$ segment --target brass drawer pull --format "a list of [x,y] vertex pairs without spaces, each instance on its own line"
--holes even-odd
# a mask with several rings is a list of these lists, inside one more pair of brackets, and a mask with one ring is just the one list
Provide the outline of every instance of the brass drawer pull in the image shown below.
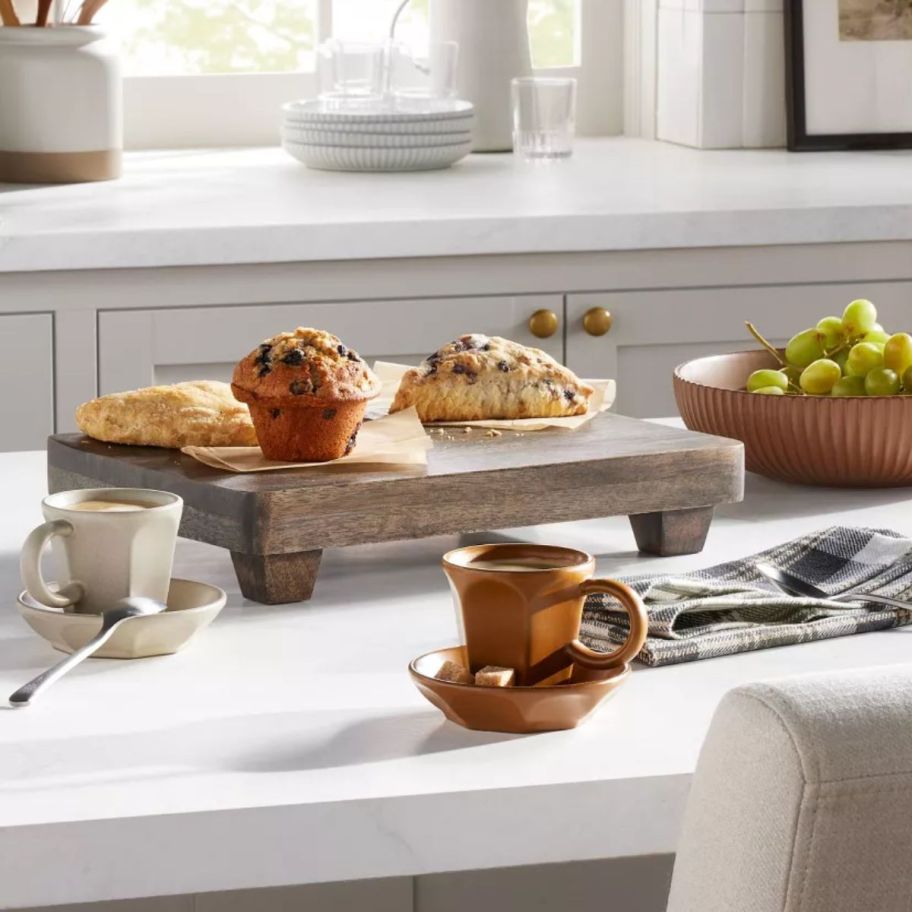
[[542,339],[548,338],[554,335],[557,331],[559,327],[559,319],[556,313],[547,309],[541,309],[534,312],[530,317],[528,323],[530,332],[536,337]]
[[586,332],[592,336],[601,336],[606,334],[611,330],[613,323],[613,317],[610,311],[602,307],[593,307],[588,310],[583,317],[583,326]]

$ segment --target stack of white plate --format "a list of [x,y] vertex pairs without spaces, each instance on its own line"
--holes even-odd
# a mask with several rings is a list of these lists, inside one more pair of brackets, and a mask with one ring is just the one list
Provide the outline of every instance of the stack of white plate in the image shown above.
[[321,101],[300,101],[283,104],[282,145],[289,154],[309,167],[326,170],[357,171],[411,171],[447,168],[471,152],[474,109],[471,103],[462,101],[445,101],[418,111],[328,110]]

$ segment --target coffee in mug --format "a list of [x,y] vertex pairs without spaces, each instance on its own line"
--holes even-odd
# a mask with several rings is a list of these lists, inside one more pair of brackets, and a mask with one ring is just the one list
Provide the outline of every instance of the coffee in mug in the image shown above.
[[[164,602],[168,596],[173,559],[183,502],[178,495],[155,490],[111,488],[67,491],[48,496],[41,503],[46,522],[32,531],[23,546],[20,562],[22,581],[29,594],[43,605],[81,613],[100,613],[127,596],[144,596]],[[41,575],[41,552],[50,540],[58,586],[56,590],[50,588]]]
[[[557,683],[571,676],[573,663],[598,672],[623,667],[637,655],[645,641],[649,622],[640,598],[627,586],[613,579],[592,579],[596,563],[591,555],[574,549],[530,544],[495,544],[465,547],[445,554],[442,564],[453,591],[458,621],[472,674],[488,665],[515,669],[517,685],[528,686],[547,680]],[[626,610],[631,621],[627,641],[610,653],[594,652],[578,640],[585,596],[596,592],[612,595]]]
[[147,505],[142,503],[122,501],[89,500],[81,502],[72,505],[71,509],[78,511],[99,512],[124,512],[145,509]]

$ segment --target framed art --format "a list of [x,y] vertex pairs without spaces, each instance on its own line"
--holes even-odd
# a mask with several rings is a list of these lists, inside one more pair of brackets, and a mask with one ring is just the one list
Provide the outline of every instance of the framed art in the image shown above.
[[795,151],[826,150],[912,148],[912,0],[786,0],[785,19],[788,147]]

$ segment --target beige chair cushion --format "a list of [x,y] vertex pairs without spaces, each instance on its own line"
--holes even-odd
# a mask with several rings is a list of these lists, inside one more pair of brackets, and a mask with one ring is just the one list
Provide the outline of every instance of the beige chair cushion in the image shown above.
[[912,665],[805,676],[738,688],[727,695],[718,708],[699,758],[676,859],[668,912],[911,912],[912,906]]

